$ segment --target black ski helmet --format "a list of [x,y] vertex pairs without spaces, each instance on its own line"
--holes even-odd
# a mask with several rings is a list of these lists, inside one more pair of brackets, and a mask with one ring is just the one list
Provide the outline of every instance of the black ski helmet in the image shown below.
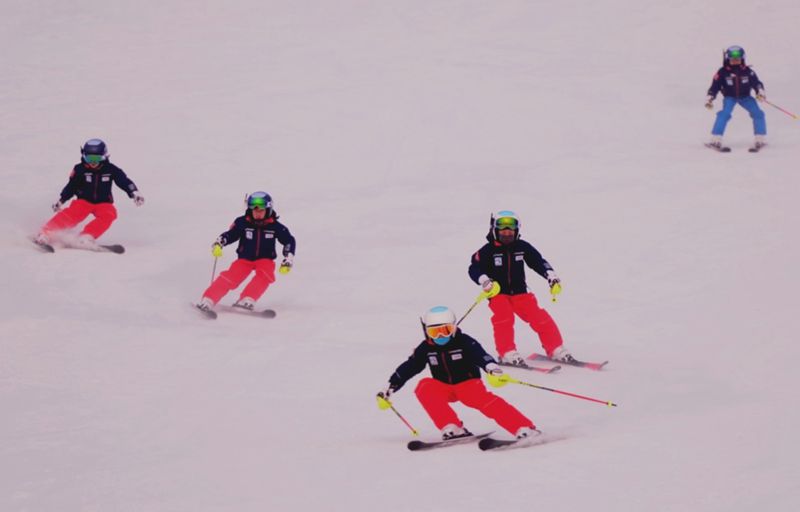
[[730,65],[730,59],[740,59],[743,66],[745,63],[745,51],[742,47],[738,46],[730,46],[724,51],[723,58],[724,65]]
[[246,202],[247,204],[247,213],[251,213],[253,208],[264,209],[267,211],[266,218],[271,217],[273,213],[273,205],[271,196],[267,193],[262,191],[258,191],[248,195]]
[[94,138],[85,142],[81,149],[82,160],[88,163],[100,163],[108,160],[108,153],[106,143],[100,139]]
[[519,229],[521,225],[518,217],[515,212],[508,210],[500,210],[491,214],[490,223],[492,235],[495,241],[500,241],[499,231],[502,229],[513,229],[515,233],[515,240],[519,239]]

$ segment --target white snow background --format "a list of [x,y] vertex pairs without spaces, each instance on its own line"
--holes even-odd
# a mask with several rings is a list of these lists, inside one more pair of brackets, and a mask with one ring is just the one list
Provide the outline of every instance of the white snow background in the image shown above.
[[[726,137],[734,151],[724,156],[704,148],[714,117],[702,105],[725,46],[743,45],[772,102],[800,112],[797,41],[800,3],[793,1],[365,1],[105,1],[5,0],[0,7],[0,173],[0,247],[3,274],[0,304],[0,511],[476,511],[480,510],[795,511],[800,500],[797,317],[800,122],[766,105],[770,145],[757,156],[747,152],[753,129],[745,110],[736,109]],[[480,291],[466,275],[470,255],[484,243],[490,212],[510,208],[522,215],[522,233],[554,266],[565,286],[559,303],[549,303],[546,282],[529,271],[529,285],[558,322],[568,346],[579,359],[612,361],[605,372],[566,368],[554,376],[511,371],[519,379],[620,403],[618,409],[513,384],[497,391],[561,442],[493,454],[469,445],[422,453],[406,451],[409,431],[390,411],[378,411],[373,397],[421,338],[418,317],[428,307],[444,303],[462,315]],[[282,219],[299,240],[295,268],[270,288],[259,304],[279,311],[274,321],[222,313],[214,323],[190,310],[212,277],[211,243],[243,209],[243,194],[262,189],[272,193]],[[127,246],[125,256],[66,250],[39,254],[26,239],[46,221],[86,138],[106,139],[113,159],[138,184],[147,202],[139,209],[117,188],[119,218],[102,240]],[[439,435],[413,395],[414,379],[394,397],[395,406],[426,436]],[[489,309],[482,303],[461,325],[493,351]],[[456,405],[472,431],[494,429],[490,419]],[[517,322],[517,343],[524,353],[540,348],[534,333]],[[226,268],[236,256],[229,246],[217,270]]]

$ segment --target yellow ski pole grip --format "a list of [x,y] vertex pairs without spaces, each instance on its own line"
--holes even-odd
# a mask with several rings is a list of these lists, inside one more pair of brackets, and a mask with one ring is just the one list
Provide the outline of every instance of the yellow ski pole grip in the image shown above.
[[550,291],[552,298],[552,302],[556,302],[557,300],[557,296],[562,292],[562,288],[560,284],[561,283],[556,283],[551,287]]

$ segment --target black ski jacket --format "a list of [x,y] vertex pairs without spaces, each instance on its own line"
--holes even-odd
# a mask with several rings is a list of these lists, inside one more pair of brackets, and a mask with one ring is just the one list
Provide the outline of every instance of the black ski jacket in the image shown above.
[[493,239],[491,232],[487,237],[488,243],[472,255],[471,262],[468,271],[469,275],[474,282],[479,284],[478,280],[483,274],[500,284],[502,294],[513,295],[527,293],[527,287],[525,275],[525,266],[527,265],[542,277],[546,277],[546,272],[554,269],[529,242],[519,239],[508,245],[503,245]]
[[64,203],[74,196],[94,204],[103,203],[113,203],[112,188],[112,183],[114,183],[128,194],[132,198],[134,192],[138,190],[136,186],[126,175],[123,170],[108,161],[104,161],[96,168],[92,168],[82,162],[73,167],[67,184],[63,189],[60,195],[60,201]]
[[411,378],[424,370],[426,365],[430,367],[431,375],[435,379],[448,384],[456,384],[471,379],[480,378],[480,369],[485,369],[486,365],[496,362],[474,338],[457,329],[451,340],[445,345],[441,346],[428,339],[421,342],[415,349],[411,356],[394,371],[389,380],[390,386],[393,391],[397,391]]
[[228,231],[221,234],[217,240],[224,246],[238,241],[237,253],[239,258],[253,261],[264,258],[273,259],[277,258],[276,239],[283,245],[282,255],[295,254],[296,242],[288,228],[277,220],[278,216],[274,214],[260,222],[253,219],[249,214],[236,218]]
[[743,98],[751,96],[751,90],[757,94],[764,89],[764,85],[759,79],[755,72],[749,66],[729,65],[720,68],[714,76],[712,82],[711,86],[708,91],[708,95],[715,99],[717,93],[721,91],[724,97]]

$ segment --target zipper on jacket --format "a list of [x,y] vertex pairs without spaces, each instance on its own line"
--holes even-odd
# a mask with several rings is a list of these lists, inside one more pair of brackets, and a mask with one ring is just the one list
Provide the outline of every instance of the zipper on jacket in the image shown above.
[[441,354],[443,365],[448,376],[449,381],[448,382],[449,384],[453,384],[453,378],[446,360],[447,358],[447,352],[443,352],[439,353]]
[[508,255],[508,273],[507,271],[508,276],[509,294],[513,294],[513,288],[511,272],[512,260],[511,253],[509,250]]
[[94,183],[93,202],[97,204],[98,183],[100,176],[99,174],[96,174],[94,178]]
[[261,232],[261,228],[256,228],[257,237],[257,241],[255,259],[259,259],[260,248]]

